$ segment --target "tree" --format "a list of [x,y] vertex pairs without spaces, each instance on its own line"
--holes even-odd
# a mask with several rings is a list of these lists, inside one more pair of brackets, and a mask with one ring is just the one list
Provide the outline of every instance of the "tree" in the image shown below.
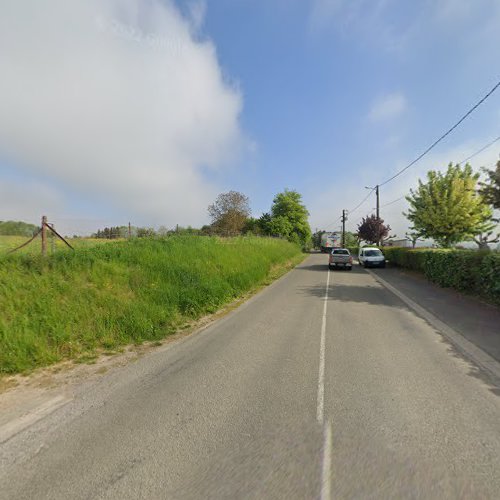
[[242,232],[245,234],[261,235],[265,234],[260,223],[260,219],[252,218],[254,217],[249,217],[245,222]]
[[271,210],[271,220],[268,225],[271,234],[283,236],[290,240],[306,246],[311,241],[311,230],[308,221],[309,213],[302,201],[301,195],[296,191],[286,189],[284,192],[280,193],[275,196]]
[[487,174],[488,178],[487,182],[480,182],[480,193],[484,198],[485,202],[491,205],[496,209],[500,209],[500,159],[496,165],[496,170],[491,170],[483,169],[486,174]]
[[446,172],[431,171],[427,172],[427,181],[425,184],[420,180],[416,191],[410,189],[410,195],[406,197],[410,205],[407,217],[413,224],[414,230],[424,237],[433,239],[442,247],[446,248],[462,241],[470,240],[476,235],[482,232],[486,222],[491,219],[492,211],[483,198],[476,190],[479,174],[474,174],[469,164],[462,167],[450,163]]
[[264,235],[272,235],[271,226],[272,217],[270,213],[265,213],[261,215],[261,216],[258,220],[259,226],[261,230]]
[[346,230],[345,237],[345,246],[348,247],[357,247],[359,243],[359,239],[357,235],[357,234],[347,231]]
[[[289,239],[294,233],[294,228],[291,221],[287,217],[280,215],[272,218],[269,224],[269,230],[272,235],[283,237]],[[296,241],[299,242],[298,238],[295,238]]]
[[241,233],[251,212],[249,204],[249,198],[243,194],[235,191],[230,191],[227,193],[221,193],[217,198],[215,202],[208,207],[208,212],[212,222],[212,227],[217,234],[228,236],[233,236]]
[[39,227],[33,224],[26,223],[21,221],[0,221],[0,235],[24,236],[27,237],[33,236],[39,229]]
[[493,229],[485,233],[487,234],[481,233],[473,238],[475,243],[477,244],[480,250],[490,250],[489,244],[497,243],[500,242],[500,233],[495,235]]
[[413,230],[411,231],[406,233],[405,236],[410,240],[412,244],[412,248],[415,248],[416,246],[417,241],[421,240],[421,236],[423,235],[417,231]]
[[136,236],[139,238],[151,238],[155,236],[156,236],[156,231],[152,228],[142,227],[138,227],[136,231]]
[[383,219],[379,218],[375,215],[371,215],[362,219],[361,223],[358,226],[357,230],[357,235],[360,240],[363,240],[371,244],[377,244],[387,238],[391,229],[389,225],[385,225]]

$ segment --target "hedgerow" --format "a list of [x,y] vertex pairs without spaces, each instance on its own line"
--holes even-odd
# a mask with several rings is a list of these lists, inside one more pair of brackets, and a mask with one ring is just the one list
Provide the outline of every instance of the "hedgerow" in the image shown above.
[[422,249],[394,248],[386,247],[383,250],[387,260],[394,265],[423,273],[429,280],[441,286],[453,288],[461,291],[478,295],[500,304],[500,252],[483,252],[468,250]]

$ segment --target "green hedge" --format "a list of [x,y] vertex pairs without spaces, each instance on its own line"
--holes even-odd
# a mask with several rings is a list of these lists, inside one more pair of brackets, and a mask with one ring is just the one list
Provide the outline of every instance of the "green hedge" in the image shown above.
[[431,281],[443,287],[450,287],[462,291],[479,295],[500,304],[500,252],[482,252],[470,250],[416,249],[385,247],[383,250],[387,260],[393,265],[421,272]]

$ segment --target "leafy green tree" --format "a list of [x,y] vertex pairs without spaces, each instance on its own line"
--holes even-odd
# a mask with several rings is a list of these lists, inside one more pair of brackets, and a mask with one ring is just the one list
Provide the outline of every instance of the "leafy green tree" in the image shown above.
[[264,233],[260,223],[260,219],[249,217],[245,222],[244,226],[242,230],[243,234],[263,235]]
[[378,244],[388,237],[390,229],[391,229],[389,225],[385,225],[383,219],[379,218],[375,215],[371,215],[363,218],[357,229],[357,235],[359,239],[367,242],[371,244]]
[[156,236],[156,231],[152,228],[142,227],[138,227],[136,231],[136,236],[139,238],[151,238],[155,236]]
[[262,232],[262,234],[267,235],[272,235],[271,226],[272,217],[270,213],[265,213],[261,215],[261,216],[258,220],[259,222],[259,226]]
[[36,233],[39,229],[39,227],[33,224],[26,223],[21,221],[0,221],[0,235],[20,236],[24,236],[29,237]]
[[206,236],[211,236],[213,233],[213,229],[211,225],[204,225],[200,230],[200,234]]
[[215,233],[225,236],[233,236],[241,233],[251,212],[249,204],[249,198],[240,192],[230,191],[227,193],[221,193],[217,198],[215,202],[208,207],[208,212],[212,222],[212,226]]
[[409,210],[405,215],[412,222],[414,230],[426,238],[433,238],[439,246],[447,248],[461,241],[471,240],[477,235],[484,231],[486,225],[492,216],[492,210],[485,201],[484,197],[476,192],[479,174],[473,172],[469,163],[462,167],[450,163],[446,172],[432,171],[427,172],[427,182],[423,183],[420,179],[417,190],[410,190],[410,195],[406,197],[410,205]]
[[304,246],[308,245],[311,240],[311,231],[308,220],[309,213],[302,201],[302,197],[297,191],[291,190],[287,190],[275,196],[271,210],[271,221],[269,225],[271,234],[281,235],[292,241],[298,242]]
[[358,236],[354,233],[347,231],[346,230],[345,237],[345,246],[348,247],[354,247],[358,246],[359,242]]
[[290,238],[293,232],[293,226],[291,221],[287,217],[280,215],[272,218],[269,224],[269,230],[272,235],[279,236],[286,238]]
[[484,197],[485,201],[491,205],[496,209],[500,209],[500,159],[496,165],[496,170],[490,170],[484,169],[484,170],[488,177],[488,181],[480,183],[480,194]]

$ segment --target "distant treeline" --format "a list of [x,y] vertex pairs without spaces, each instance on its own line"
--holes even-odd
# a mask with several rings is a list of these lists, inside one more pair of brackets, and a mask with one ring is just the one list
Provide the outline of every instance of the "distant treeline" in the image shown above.
[[160,236],[161,237],[177,234],[190,234],[194,235],[207,234],[211,234],[207,225],[201,229],[196,229],[189,226],[185,228],[179,226],[173,229],[169,229],[164,226],[160,226],[160,228],[156,229],[150,227],[122,226],[118,226],[114,227],[107,227],[100,229],[92,235],[93,238],[104,239],[117,239],[126,238],[130,236],[139,238]]
[[26,223],[21,221],[0,221],[0,235],[19,236],[24,236],[29,237],[38,231],[39,227],[33,224]]

